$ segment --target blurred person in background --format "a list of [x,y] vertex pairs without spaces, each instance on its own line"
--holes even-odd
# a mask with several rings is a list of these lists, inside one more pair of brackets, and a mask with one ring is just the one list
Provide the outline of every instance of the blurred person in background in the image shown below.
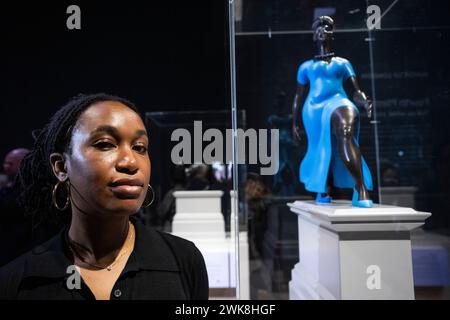
[[264,238],[264,234],[267,229],[267,212],[270,201],[271,192],[258,174],[250,172],[247,176],[247,180],[245,186],[245,196],[248,206],[248,228],[250,251],[250,259],[261,258],[262,252],[262,247]]
[[3,162],[3,169],[6,179],[3,186],[0,190],[0,266],[4,265],[30,249],[31,247],[31,224],[28,217],[25,216],[24,211],[20,206],[17,200],[19,193],[19,187],[16,180],[20,164],[22,160],[30,151],[24,148],[17,148],[9,152],[6,156]]

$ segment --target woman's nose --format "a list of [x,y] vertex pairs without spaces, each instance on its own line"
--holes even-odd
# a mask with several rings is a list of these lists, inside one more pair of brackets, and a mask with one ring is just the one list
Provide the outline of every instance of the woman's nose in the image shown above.
[[135,156],[132,151],[131,148],[124,148],[124,150],[121,150],[117,163],[116,167],[118,171],[122,171],[127,170],[125,171],[133,172],[138,170],[137,162]]

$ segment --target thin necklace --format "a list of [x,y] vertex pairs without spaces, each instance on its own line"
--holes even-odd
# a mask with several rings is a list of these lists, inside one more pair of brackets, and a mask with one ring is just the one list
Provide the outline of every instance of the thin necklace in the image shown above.
[[133,234],[130,230],[130,225],[131,223],[129,221],[127,236],[123,244],[123,247],[120,249],[122,252],[116,257],[112,263],[106,266],[103,266],[91,263],[85,260],[79,253],[75,248],[76,244],[69,238],[68,233],[68,231],[66,235],[69,248],[73,255],[77,257],[81,261],[86,264],[92,267],[96,268],[100,270],[105,269],[109,271],[111,271],[115,264],[119,262],[121,258],[122,257],[127,253],[129,249],[127,247],[123,252],[122,250],[125,245],[127,244],[128,240]]

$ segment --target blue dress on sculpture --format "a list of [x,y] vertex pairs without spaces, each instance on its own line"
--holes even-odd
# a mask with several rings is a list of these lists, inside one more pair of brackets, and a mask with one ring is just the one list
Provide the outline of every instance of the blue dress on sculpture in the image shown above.
[[[298,70],[297,81],[302,85],[310,84],[310,90],[303,106],[302,117],[308,140],[307,152],[300,166],[300,181],[304,183],[307,190],[312,192],[325,193],[328,174],[331,166],[333,172],[333,185],[339,188],[353,188],[355,184],[354,179],[341,160],[334,136],[331,131],[331,116],[336,109],[343,106],[354,108],[359,113],[358,109],[348,98],[343,87],[343,81],[356,75],[349,61],[343,58],[333,57],[329,63],[322,60],[309,60],[303,63]],[[373,187],[371,174],[364,159],[362,157],[362,165],[364,182],[370,191]],[[355,141],[358,146],[359,125],[357,125],[355,133]]]

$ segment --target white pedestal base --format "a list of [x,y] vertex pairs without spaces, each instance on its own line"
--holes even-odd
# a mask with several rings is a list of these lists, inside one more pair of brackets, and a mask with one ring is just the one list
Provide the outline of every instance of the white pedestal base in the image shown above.
[[[172,226],[172,233],[177,236],[193,241],[204,257],[209,279],[209,287],[216,289],[236,288],[236,231],[234,227],[234,222],[235,214],[233,209],[231,215],[231,237],[227,238],[225,232],[225,226],[221,206],[222,191],[178,191],[173,194],[176,199],[176,212]],[[240,299],[249,299],[249,250],[246,232],[239,232],[239,249]],[[233,201],[236,201],[234,193],[231,193],[232,208],[234,208]]]
[[414,290],[411,251],[410,231],[422,225],[431,214],[416,211],[409,208],[375,205],[372,209],[353,208],[349,201],[335,201],[331,204],[319,205],[312,201],[297,201],[289,204],[292,212],[298,215],[299,237],[299,261],[292,271],[292,279],[289,284],[290,299],[414,299]]
[[222,191],[177,191],[173,193],[176,200],[176,213],[173,220],[172,227],[172,232],[181,237],[193,237],[208,238],[212,240],[217,239],[221,240],[225,238],[225,225],[221,207],[221,203]]

